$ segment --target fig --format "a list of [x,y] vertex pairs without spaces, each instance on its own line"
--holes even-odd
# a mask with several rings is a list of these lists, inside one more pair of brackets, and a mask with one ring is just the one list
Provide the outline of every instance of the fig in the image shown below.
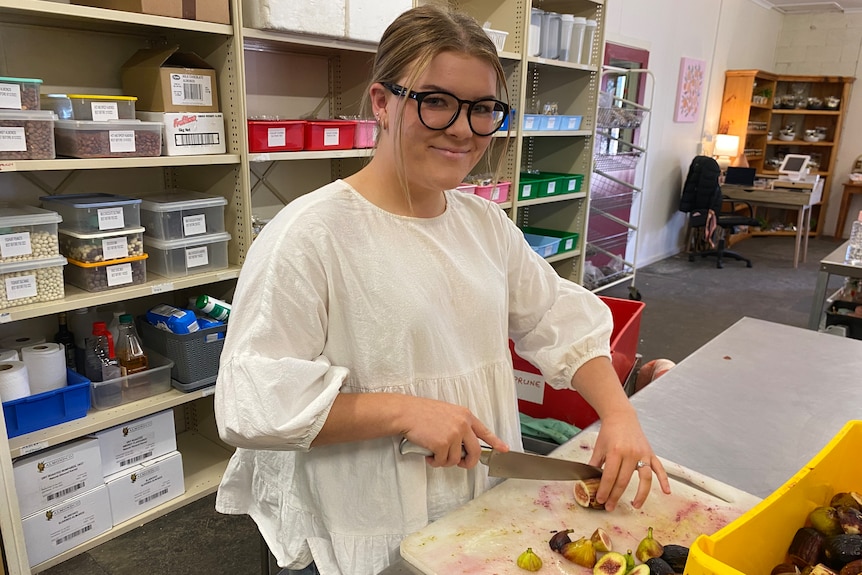
[[649,526],[647,536],[640,541],[635,552],[635,557],[642,562],[646,562],[648,559],[661,556],[663,552],[663,546],[658,541],[653,538],[653,528]]
[[811,527],[802,527],[796,531],[787,552],[787,559],[792,563],[801,569],[808,567],[817,563],[826,538],[818,531]]
[[557,532],[553,535],[549,541],[549,545],[552,551],[556,552],[560,552],[564,545],[571,542],[570,536],[568,535],[574,531],[571,529],[565,529]]
[[799,575],[800,572],[798,567],[791,563],[782,563],[775,566],[771,571],[770,575]]
[[819,532],[826,536],[836,535],[843,532],[841,525],[839,521],[836,509],[830,506],[822,506],[814,509],[810,512],[807,518],[811,526]]
[[625,575],[626,571],[626,561],[624,556],[620,553],[611,551],[602,556],[595,565],[593,569],[593,575]]
[[576,541],[565,544],[560,551],[565,558],[583,567],[592,568],[596,565],[596,551],[591,541],[582,537]]
[[862,575],[862,559],[858,559],[860,560],[855,560],[848,563],[841,568],[839,575]]
[[601,528],[597,528],[593,533],[591,537],[591,541],[596,551],[604,553],[612,551],[612,543],[610,538],[606,531]]
[[862,530],[862,513],[858,509],[851,507],[844,506],[836,508],[836,512],[837,520],[843,532],[847,534],[859,534]]
[[862,535],[858,534],[840,534],[826,538],[823,547],[823,553],[826,560],[826,564],[834,569],[841,569],[848,563],[862,558]]
[[626,571],[627,573],[634,569],[635,565],[635,559],[631,549],[629,549],[625,555],[626,565]]
[[574,481],[574,494],[576,502],[582,507],[597,509],[605,509],[604,504],[596,503],[596,496],[601,480],[597,478],[581,480]]
[[525,551],[518,556],[516,563],[519,568],[529,571],[534,572],[538,571],[542,566],[542,560],[529,546]]
[[674,571],[668,563],[659,557],[649,558],[645,563],[649,567],[651,575],[674,575]]
[[675,573],[683,573],[689,553],[689,548],[684,546],[673,544],[668,544],[663,546],[663,552],[660,557],[669,564]]
[[842,506],[851,507],[862,510],[862,495],[855,492],[841,492],[834,495],[830,501],[829,505],[836,508]]
[[628,575],[650,575],[651,572],[649,566],[645,564],[640,564],[636,566],[630,571],[629,571]]

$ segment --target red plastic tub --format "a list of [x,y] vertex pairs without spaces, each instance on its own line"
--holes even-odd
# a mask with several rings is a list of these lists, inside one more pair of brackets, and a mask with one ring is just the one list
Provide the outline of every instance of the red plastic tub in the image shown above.
[[331,150],[352,149],[354,144],[356,125],[355,121],[320,120],[307,122],[305,133],[304,150]]
[[301,120],[248,120],[249,151],[253,153],[260,153],[290,151],[299,151],[303,149],[306,122]]
[[[580,428],[587,427],[598,419],[598,415],[586,401],[575,391],[567,389],[561,390],[554,389],[544,382],[539,369],[515,354],[511,340],[510,349],[512,354],[519,399],[519,411],[529,416],[537,418],[552,418],[567,422]],[[625,382],[635,363],[641,318],[645,303],[637,301],[601,296],[599,298],[609,306],[613,317],[613,328],[611,336],[611,356],[613,367],[622,385]]]

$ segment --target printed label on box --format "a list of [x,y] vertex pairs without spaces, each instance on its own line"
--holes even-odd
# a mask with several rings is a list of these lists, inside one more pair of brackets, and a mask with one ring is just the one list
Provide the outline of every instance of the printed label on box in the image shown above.
[[179,147],[188,146],[214,146],[220,144],[220,138],[218,133],[212,132],[214,133],[179,133],[174,135],[174,144]]
[[171,74],[171,96],[173,105],[185,105],[212,106],[212,91],[211,78],[205,75],[185,74]]
[[337,128],[325,128],[324,131],[323,146],[337,146],[339,143],[339,138],[340,130]]
[[517,397],[522,400],[543,405],[543,400],[545,384],[544,379],[542,375],[522,371],[518,370],[514,370],[514,377],[516,385]]
[[16,109],[20,110],[22,106],[20,94],[20,85],[16,84],[12,84],[0,83],[0,108],[9,109]]
[[267,133],[267,146],[271,148],[278,147],[284,147],[286,144],[286,128],[268,128]]
[[550,131],[555,129],[557,124],[558,118],[554,116],[549,116],[547,120],[547,127]]
[[36,275],[25,275],[7,278],[5,279],[6,292],[6,298],[8,301],[29,297],[35,297],[37,293]]
[[207,246],[200,246],[202,247],[187,248],[185,251],[186,267],[189,268],[197,267],[206,265],[209,263],[208,258],[208,250]]
[[127,153],[136,151],[135,142],[135,130],[109,130],[109,147],[111,153]]
[[564,250],[567,251],[573,249],[573,243],[574,239],[572,238],[567,238],[564,245]]
[[552,181],[548,183],[547,192],[550,195],[556,192],[556,181]]
[[568,181],[567,190],[567,191],[571,192],[575,190],[576,188],[577,180],[573,179]]
[[99,230],[104,230],[119,229],[125,227],[123,207],[111,207],[109,208],[100,208],[97,212]]
[[23,127],[8,127],[6,128],[0,128],[0,151],[27,151],[26,139],[25,132]]
[[195,215],[185,216],[183,219],[183,224],[184,236],[190,236],[202,234],[206,233],[206,218],[205,214]]
[[30,255],[32,251],[31,241],[29,232],[22,232],[14,234],[8,234],[0,236],[0,256],[5,258]]
[[91,102],[91,113],[93,121],[100,121],[117,120],[119,119],[118,110],[118,106],[116,102]]
[[121,237],[104,239],[102,240],[103,256],[103,260],[120,259],[129,257],[128,243],[126,235]]
[[531,196],[532,192],[532,185],[530,184],[526,184],[522,186],[521,197],[523,198],[527,198]]
[[500,189],[498,186],[494,186],[491,196],[491,200],[495,201],[499,199],[500,197]]
[[107,283],[110,287],[127,284],[133,282],[131,263],[124,263],[106,267],[107,279]]
[[527,130],[532,130],[534,127],[534,122],[535,118],[533,117],[528,117],[524,119],[524,129]]

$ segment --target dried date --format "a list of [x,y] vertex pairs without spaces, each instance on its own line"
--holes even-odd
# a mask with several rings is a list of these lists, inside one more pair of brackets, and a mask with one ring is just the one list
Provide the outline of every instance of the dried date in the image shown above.
[[159,156],[161,152],[161,136],[160,132],[145,130],[134,130],[135,150],[127,152],[121,151],[111,151],[111,130],[71,130],[59,128],[55,130],[56,136],[57,154],[79,158],[135,157]]

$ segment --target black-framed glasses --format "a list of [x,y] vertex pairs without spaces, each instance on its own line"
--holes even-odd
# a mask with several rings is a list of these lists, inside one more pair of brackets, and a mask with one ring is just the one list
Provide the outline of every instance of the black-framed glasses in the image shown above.
[[509,105],[499,100],[489,98],[474,101],[461,99],[448,92],[442,91],[416,92],[399,85],[387,82],[381,84],[397,96],[407,97],[416,100],[419,118],[423,125],[432,130],[444,130],[454,124],[460,114],[463,105],[467,105],[467,119],[472,132],[479,136],[489,136],[499,129],[509,113]]

